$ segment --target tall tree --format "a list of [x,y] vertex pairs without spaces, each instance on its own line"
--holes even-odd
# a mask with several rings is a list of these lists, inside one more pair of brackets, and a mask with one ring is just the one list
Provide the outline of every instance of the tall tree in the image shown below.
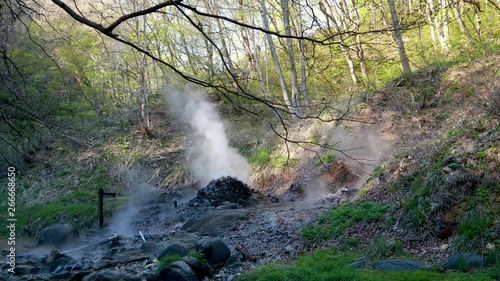
[[403,73],[406,79],[411,80],[411,68],[409,62],[408,56],[407,56],[401,31],[400,23],[397,14],[395,5],[394,0],[388,0],[392,22],[393,22],[394,34],[395,40],[397,44],[399,54],[403,70]]
[[[269,46],[269,50],[271,54],[277,73],[282,92],[283,98],[288,109],[291,113],[295,113],[295,109],[292,104],[288,93],[288,89],[281,67],[276,50],[273,40],[270,34],[266,32],[266,38]],[[261,0],[261,6],[262,18],[265,30],[270,30],[270,28],[265,0]]]
[[286,40],[287,44],[288,53],[290,69],[291,90],[292,94],[292,104],[294,108],[295,113],[298,117],[302,117],[302,112],[300,102],[299,103],[300,93],[298,83],[297,72],[296,70],[295,59],[293,41],[291,37],[292,35],[291,31],[292,29],[290,22],[290,18],[289,14],[290,10],[288,0],[281,0],[281,5],[283,16],[283,23],[286,35],[288,36]]

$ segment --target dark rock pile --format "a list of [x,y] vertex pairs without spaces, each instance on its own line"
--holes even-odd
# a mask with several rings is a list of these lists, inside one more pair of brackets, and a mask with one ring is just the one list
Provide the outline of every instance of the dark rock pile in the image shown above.
[[189,202],[189,206],[194,207],[210,207],[208,206],[216,207],[224,204],[231,203],[242,205],[247,205],[248,201],[252,194],[252,192],[248,185],[237,179],[227,176],[229,177],[223,177],[216,180],[212,180],[206,187],[198,191],[197,196]]

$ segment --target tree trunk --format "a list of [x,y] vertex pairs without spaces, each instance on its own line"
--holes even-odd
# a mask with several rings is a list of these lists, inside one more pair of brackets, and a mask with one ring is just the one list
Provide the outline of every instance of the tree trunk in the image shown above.
[[[274,62],[278,77],[280,84],[282,90],[283,98],[287,107],[291,114],[295,114],[295,109],[292,105],[289,98],[288,91],[284,77],[281,68],[279,61],[274,44],[274,43],[270,34],[266,33],[266,38],[268,42],[270,51]],[[267,10],[265,4],[265,0],[261,0],[262,16],[264,26],[266,30],[269,30],[269,26],[268,15]]]
[[465,24],[465,22],[463,18],[463,9],[462,2],[457,0],[455,0],[453,4],[453,9],[459,25],[459,27],[462,33],[466,38],[468,42],[472,42],[474,40],[473,39],[470,33]]
[[[304,40],[299,40],[300,61],[301,63],[301,79],[300,84],[301,88],[301,92],[304,99],[305,112],[308,116],[310,113],[310,103],[308,94],[307,83],[307,72],[306,68],[307,64],[307,61],[305,53],[305,49]],[[304,36],[302,28],[301,16],[302,17],[300,5],[299,4],[298,12],[298,16],[296,17],[297,21],[296,22],[297,32],[300,36]]]
[[[351,78],[356,88],[359,84],[357,75],[355,69],[354,63],[350,54],[343,36],[342,35],[338,37],[340,42],[339,46],[341,51],[345,58],[348,65]],[[337,33],[341,33],[341,29],[338,21],[335,16],[335,14],[332,9],[333,8],[329,7],[330,13],[325,7],[323,2],[320,2],[320,9],[325,16],[326,16],[329,21],[327,21],[328,26],[330,26],[328,22],[332,22],[335,27],[335,29]]]
[[439,11],[440,17],[440,25],[442,29],[442,39],[441,43],[443,50],[447,51],[449,48],[449,33],[448,22],[449,18],[448,13],[448,1],[446,0],[439,0],[439,4],[440,12]]
[[400,26],[399,19],[397,15],[395,7],[394,0],[388,0],[391,16],[393,22],[394,30],[394,35],[398,48],[399,54],[401,61],[405,78],[411,80],[411,70],[408,58],[406,52],[403,39],[402,36]]
[[[146,58],[145,54],[141,54],[138,64],[139,66],[139,79],[138,83],[140,88],[140,103],[141,125],[143,130],[146,135],[151,135],[149,115],[149,107],[148,103],[146,79]],[[146,39],[147,35],[146,30],[146,15],[142,15],[142,28],[140,22],[141,17],[135,18],[135,34],[137,38],[138,45],[145,49],[147,44]],[[133,10],[141,9],[136,6],[136,2],[133,2]],[[143,2],[143,8],[147,4]]]
[[[299,118],[302,117],[302,112],[299,99],[300,97],[298,82],[296,67],[295,62],[295,57],[293,47],[293,42],[290,37],[286,39],[288,51],[290,67],[290,73],[292,93],[292,104],[295,109],[295,113]],[[283,13],[283,22],[285,30],[285,34],[288,36],[291,36],[291,29],[289,17],[289,9],[288,0],[281,0],[281,4]]]
[[475,10],[476,29],[476,33],[478,41],[479,42],[481,42],[481,20],[479,16],[479,10],[478,8],[474,8]]
[[361,71],[361,75],[362,75],[365,86],[368,86],[369,80],[367,66],[364,51],[361,40],[361,36],[359,33],[359,29],[361,24],[358,9],[355,0],[351,0],[352,6],[352,20],[355,26],[354,30],[356,34],[354,35],[354,39],[356,50],[357,55],[359,60]]

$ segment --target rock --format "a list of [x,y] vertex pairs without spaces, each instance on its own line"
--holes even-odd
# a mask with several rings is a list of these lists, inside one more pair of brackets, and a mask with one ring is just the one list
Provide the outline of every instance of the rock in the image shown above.
[[247,205],[248,201],[252,194],[252,192],[246,184],[237,179],[230,177],[223,177],[217,180],[213,180],[205,187],[197,192],[197,196],[189,202],[189,206],[193,207],[208,206],[216,207],[225,204],[226,202],[235,203],[241,205]]
[[79,238],[79,234],[77,230],[74,229],[72,225],[66,224],[56,224],[41,230],[36,243],[37,246],[51,246],[60,247],[69,242],[73,242]]
[[81,281],[84,277],[90,274],[90,272],[80,272],[76,273],[72,272],[61,272],[63,273],[54,274],[50,276],[50,280],[70,280],[74,281],[79,280]]
[[216,268],[222,267],[229,258],[231,254],[230,250],[227,246],[221,239],[215,238],[210,238],[206,239],[201,239],[196,242],[196,245],[199,251],[204,254],[207,260],[210,265]]
[[476,268],[485,267],[486,265],[486,259],[484,256],[473,253],[458,253],[460,254],[455,254],[450,257],[446,263],[444,267],[450,269],[462,269],[463,267],[470,268]]
[[448,244],[444,244],[440,246],[439,249],[439,250],[444,251],[448,249],[449,247],[449,245]]
[[182,257],[186,256],[189,252],[191,248],[191,247],[186,244],[182,243],[175,243],[168,246],[162,251],[158,257],[159,260],[166,256],[169,256],[178,255]]
[[50,255],[43,260],[44,264],[49,267],[51,272],[55,272],[57,270],[60,272],[68,264],[74,260],[71,257],[64,254],[61,254],[57,251],[52,251]]
[[372,269],[376,270],[387,271],[416,271],[421,269],[425,267],[425,265],[423,262],[411,260],[385,260],[381,261],[378,261],[373,264]]
[[141,279],[134,277],[127,273],[117,270],[102,270],[104,271],[95,272],[88,275],[83,278],[82,281],[114,281],[118,280],[125,281],[141,281]]
[[211,276],[211,272],[212,270],[210,266],[202,262],[198,259],[194,257],[185,257],[184,256],[183,261],[187,263],[189,266],[194,272],[198,278],[198,279],[203,280],[204,277],[209,277]]
[[157,244],[153,242],[147,241],[148,242],[143,242],[141,245],[141,250],[146,253],[154,253],[158,251],[158,246]]
[[15,274],[22,275],[28,274],[32,274],[35,273],[36,269],[35,267],[28,265],[17,265],[15,268]]
[[229,266],[240,261],[242,258],[243,260],[243,255],[241,253],[237,252],[237,253],[231,255],[227,261],[226,262],[226,266]]
[[182,228],[183,229],[189,232],[196,232],[200,235],[207,236],[216,236],[229,230],[234,228],[237,224],[237,222],[245,219],[248,215],[248,210],[242,209],[223,210],[215,209],[209,209],[200,214],[192,217],[186,221]]
[[162,269],[159,275],[155,281],[197,281],[199,280],[195,273],[188,264],[184,261],[177,261]]
[[359,269],[363,269],[367,267],[367,262],[363,260],[360,260],[356,261],[348,265],[348,267],[353,268]]

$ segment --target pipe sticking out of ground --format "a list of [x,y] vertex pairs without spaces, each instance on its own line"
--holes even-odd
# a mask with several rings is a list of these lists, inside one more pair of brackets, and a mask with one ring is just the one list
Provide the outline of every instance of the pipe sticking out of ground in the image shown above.
[[118,234],[114,234],[111,236],[92,243],[79,247],[61,252],[59,253],[63,254],[67,254],[80,251],[85,249],[90,248],[97,245],[106,243],[107,242],[112,241],[118,238]]

